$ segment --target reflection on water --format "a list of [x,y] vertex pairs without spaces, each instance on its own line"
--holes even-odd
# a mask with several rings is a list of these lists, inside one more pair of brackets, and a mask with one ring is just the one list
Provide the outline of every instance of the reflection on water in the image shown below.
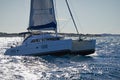
[[7,38],[3,38],[5,37],[0,38],[0,79],[3,80],[44,80],[119,80],[120,78],[120,37],[114,37],[110,36],[112,37],[101,37],[97,38],[96,51],[93,55],[86,56],[72,55],[66,55],[58,57],[56,56],[43,56],[39,57],[17,56],[5,56],[4,53],[7,47],[9,42],[14,42],[21,41],[21,38],[17,37]]

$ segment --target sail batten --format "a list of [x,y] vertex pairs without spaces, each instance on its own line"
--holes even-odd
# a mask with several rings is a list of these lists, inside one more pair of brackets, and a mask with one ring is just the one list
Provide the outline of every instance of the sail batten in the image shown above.
[[33,30],[46,29],[53,30],[54,28],[54,31],[57,27],[57,23],[55,17],[54,7],[53,0],[31,0],[31,4],[30,17],[28,30]]

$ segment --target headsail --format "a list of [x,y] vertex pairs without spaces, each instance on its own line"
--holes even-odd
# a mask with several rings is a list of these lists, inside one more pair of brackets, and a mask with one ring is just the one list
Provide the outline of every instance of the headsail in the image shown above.
[[55,30],[57,26],[57,23],[55,18],[54,5],[53,0],[31,0],[31,5],[30,18],[28,30],[35,30],[44,29],[51,30]]

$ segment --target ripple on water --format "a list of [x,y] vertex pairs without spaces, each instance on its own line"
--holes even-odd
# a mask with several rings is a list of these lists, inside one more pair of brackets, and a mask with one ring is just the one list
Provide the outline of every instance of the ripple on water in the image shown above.
[[[95,39],[97,39],[96,50],[96,55],[84,56],[85,57],[77,55],[75,56],[67,55],[59,57],[53,56],[32,57],[24,56],[5,56],[4,53],[7,47],[7,43],[12,42],[16,42],[22,40],[18,37],[14,37],[12,38],[0,38],[0,79],[3,80],[33,80],[31,79],[38,80],[119,80],[120,78],[120,62],[120,37],[100,37]],[[7,42],[4,42],[5,41]]]

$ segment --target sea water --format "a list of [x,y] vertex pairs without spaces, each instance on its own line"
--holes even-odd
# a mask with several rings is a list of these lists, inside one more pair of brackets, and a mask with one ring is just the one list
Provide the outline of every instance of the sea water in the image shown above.
[[95,38],[97,42],[96,43],[96,52],[93,54],[88,56],[72,55],[66,55],[58,57],[56,56],[43,56],[39,57],[21,56],[8,56],[4,55],[4,51],[5,52],[7,48],[9,48],[11,44],[18,42],[20,42],[22,39],[19,37],[0,37],[0,80],[120,80],[120,36],[108,36],[104,37],[97,37]]

